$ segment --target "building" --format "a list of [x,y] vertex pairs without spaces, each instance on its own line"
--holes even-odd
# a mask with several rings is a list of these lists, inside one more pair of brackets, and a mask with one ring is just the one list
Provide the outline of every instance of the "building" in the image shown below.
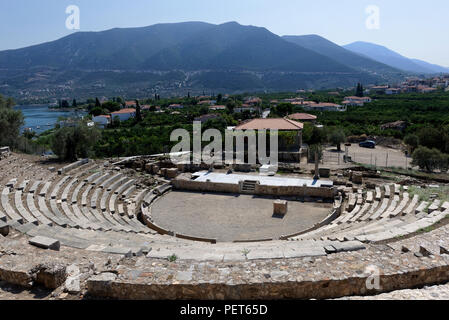
[[235,113],[242,113],[246,111],[251,112],[251,113],[259,111],[259,107],[253,106],[247,104],[243,104],[243,105],[239,107],[235,107],[234,110]]
[[348,106],[364,106],[365,103],[369,103],[373,101],[372,100],[370,97],[366,97],[348,96],[350,97],[345,97],[343,102],[342,103],[343,105]]
[[352,96],[349,96],[344,98],[344,100],[351,102],[357,102],[368,103],[372,102],[372,99],[369,97],[364,97]]
[[262,99],[261,99],[258,97],[249,97],[245,99],[245,104],[247,104],[253,106],[258,106],[262,103]]
[[389,88],[385,90],[385,94],[389,95],[393,95],[401,93],[401,89],[397,88]]
[[375,86],[371,88],[370,87],[370,92],[373,92],[377,94],[384,94],[385,92],[389,87],[390,86]]
[[284,141],[280,136],[279,143],[279,151],[284,152],[299,152],[302,147],[302,133],[304,126],[304,124],[296,121],[284,118],[275,118],[261,119],[260,118],[246,121],[235,127],[233,131],[253,130],[257,131],[262,130],[277,130],[280,132],[292,132],[296,133],[296,138],[294,142]]
[[184,105],[180,104],[172,104],[168,106],[168,108],[173,110],[174,109],[183,109],[184,107]]
[[302,104],[304,102],[304,98],[298,97],[295,98],[285,99],[284,98],[283,102],[294,104],[299,104],[297,103]]
[[125,108],[136,108],[136,101],[126,101],[125,104]]
[[224,105],[212,105],[214,106],[210,106],[209,109],[209,110],[214,111],[223,111],[227,109],[228,108]]
[[398,121],[394,122],[388,123],[382,125],[381,128],[383,130],[395,130],[403,132],[407,128],[408,124],[406,121]]
[[198,104],[201,105],[209,105],[211,106],[216,105],[217,101],[215,100],[201,100],[203,101],[199,101]]
[[195,118],[194,121],[198,121],[202,123],[204,123],[210,120],[222,118],[221,117],[219,114],[206,114]]
[[293,120],[303,122],[310,122],[314,123],[317,119],[317,116],[305,113],[297,113],[289,115],[288,114],[287,118]]
[[330,111],[345,112],[348,108],[344,105],[340,105],[333,103],[314,103],[312,104],[304,104],[303,107],[305,110],[322,111]]
[[99,127],[104,129],[105,128],[111,123],[111,116],[109,115],[100,115],[92,118],[92,121]]
[[117,117],[118,117],[120,121],[125,121],[135,117],[136,113],[136,109],[132,108],[124,108],[126,109],[122,109],[119,111],[111,113],[112,120],[113,120]]

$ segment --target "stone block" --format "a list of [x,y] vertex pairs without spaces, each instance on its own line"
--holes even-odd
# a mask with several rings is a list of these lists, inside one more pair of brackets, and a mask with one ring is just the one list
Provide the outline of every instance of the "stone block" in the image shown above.
[[29,241],[30,244],[40,248],[53,250],[58,251],[59,251],[60,247],[60,242],[57,240],[41,236],[32,237]]
[[169,168],[165,170],[167,171],[166,172],[165,177],[169,179],[171,179],[176,178],[176,177],[178,174],[178,169],[176,168]]
[[363,177],[362,173],[357,172],[353,172],[352,177],[352,182],[356,184],[363,184]]
[[288,202],[285,200],[276,200],[273,204],[274,215],[278,215],[283,216],[287,214],[288,206]]

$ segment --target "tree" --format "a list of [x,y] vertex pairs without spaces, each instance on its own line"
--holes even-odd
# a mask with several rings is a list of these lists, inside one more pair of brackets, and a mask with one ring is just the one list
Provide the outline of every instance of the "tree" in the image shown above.
[[95,101],[95,107],[101,107],[101,104],[98,98],[96,98]]
[[356,90],[356,94],[354,94],[358,97],[363,97],[364,95],[364,91],[363,86],[360,82],[359,84],[358,82]]
[[89,113],[93,116],[95,117],[96,116],[102,115],[104,113],[102,108],[100,107],[94,107]]
[[5,100],[1,94],[0,97],[0,146],[4,145],[11,146],[16,146],[17,142],[20,132],[20,128],[24,123],[24,118],[22,112],[19,110],[14,110],[13,107],[15,103],[13,99],[9,98]]
[[142,115],[141,108],[140,104],[138,100],[134,101],[136,102],[136,122],[138,123],[142,122],[143,118]]
[[100,134],[97,128],[93,127],[88,127],[86,123],[81,121],[74,127],[63,127],[58,129],[53,135],[51,141],[51,148],[61,161],[75,161],[80,157],[85,158],[92,154],[93,147],[100,138]]
[[73,99],[72,106],[73,108],[77,108],[77,103],[76,99]]
[[59,107],[62,108],[69,108],[70,106],[68,101],[66,100],[60,100],[59,103]]
[[292,113],[293,109],[293,105],[289,103],[280,103],[275,109],[275,113],[280,116],[283,117],[287,116],[287,115]]
[[219,105],[222,101],[223,97],[221,93],[219,94],[218,94],[217,98],[217,102]]
[[408,134],[404,139],[404,143],[409,146],[411,152],[412,154],[419,145],[419,139],[417,135],[413,134]]
[[228,113],[230,114],[234,113],[234,110],[236,105],[234,101],[229,101],[226,105]]
[[417,135],[419,139],[419,144],[428,148],[436,148],[440,149],[444,144],[442,140],[443,135],[442,137],[441,131],[436,128],[432,127],[424,127],[417,132]]
[[106,109],[107,111],[112,112],[119,111],[121,107],[121,104],[117,102],[110,101],[106,101],[108,102],[103,103],[101,107],[102,109]]
[[430,149],[426,147],[419,147],[414,151],[412,156],[413,160],[412,161],[412,165],[419,166],[419,168],[431,172],[437,169],[444,167],[445,156],[437,149]]
[[346,136],[343,130],[339,128],[334,128],[336,129],[332,130],[329,136],[329,140],[332,144],[337,146],[337,151],[340,152],[341,150],[341,143],[347,142],[346,141]]

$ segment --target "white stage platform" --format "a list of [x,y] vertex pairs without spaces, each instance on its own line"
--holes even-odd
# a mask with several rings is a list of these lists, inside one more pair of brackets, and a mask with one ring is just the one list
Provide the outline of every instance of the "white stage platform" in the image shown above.
[[259,181],[261,185],[276,186],[302,186],[306,185],[308,187],[333,187],[333,182],[329,180],[321,180],[306,179],[266,176],[251,175],[235,174],[228,174],[202,171],[194,174],[195,181],[205,182],[209,179],[211,183],[212,182],[220,183],[237,184],[241,181],[248,180],[255,181]]

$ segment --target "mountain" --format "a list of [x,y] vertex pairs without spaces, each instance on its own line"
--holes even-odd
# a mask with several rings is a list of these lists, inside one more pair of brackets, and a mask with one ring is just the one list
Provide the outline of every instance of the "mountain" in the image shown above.
[[78,32],[54,41],[20,49],[0,52],[0,68],[17,68],[48,67],[70,69],[135,69],[149,57],[163,49],[174,45],[189,38],[198,33],[211,27],[212,25],[200,22],[188,22],[175,24],[159,24],[147,27],[137,28],[117,28],[100,32]]
[[214,92],[285,91],[304,89],[323,89],[341,87],[351,87],[358,82],[369,84],[382,83],[400,78],[401,73],[387,66],[339,47],[325,39],[315,37],[283,38],[262,27],[246,26],[233,22],[218,25],[200,22],[186,22],[184,23],[160,24],[138,28],[119,28],[98,32],[78,32],[54,41],[20,49],[0,51],[0,92],[5,95],[34,100],[67,97],[87,98],[94,96],[150,96],[155,93],[173,95],[201,93],[206,90]]
[[383,46],[371,43],[358,41],[344,46],[343,47],[356,53],[393,67],[399,69],[409,72],[416,73],[424,73],[428,74],[435,73],[435,67],[431,67],[429,63],[423,62],[416,62],[416,60],[413,60],[399,54]]
[[174,24],[161,24],[143,28],[115,29],[102,32],[79,32],[55,41],[22,49],[0,52],[0,68],[47,67],[70,69],[137,69],[170,71],[175,69],[190,70],[227,70],[231,69],[265,71],[330,72],[353,72],[354,70],[327,57],[288,42],[264,28],[240,25],[234,22],[217,25],[195,22]]
[[421,66],[430,70],[434,73],[449,73],[449,68],[441,66],[434,64],[429,63],[418,59],[412,59],[413,62]]
[[375,60],[362,56],[344,48],[318,35],[304,35],[302,36],[283,36],[283,39],[300,46],[316,52],[333,59],[338,62],[344,65],[361,70],[367,70],[371,72],[400,72],[399,70]]

